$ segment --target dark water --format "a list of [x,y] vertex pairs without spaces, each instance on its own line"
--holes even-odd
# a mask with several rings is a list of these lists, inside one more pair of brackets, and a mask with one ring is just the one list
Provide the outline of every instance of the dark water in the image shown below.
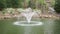
[[[12,19],[0,20],[0,34],[56,34],[60,34],[60,19],[43,19],[37,18],[33,18],[32,21],[39,21],[43,23],[43,25],[37,26],[33,26],[33,27],[31,26],[27,27],[23,26],[19,26],[12,24],[18,20],[16,19]],[[20,19],[20,21],[24,20],[25,19]],[[27,32],[28,32],[29,33],[27,33]]]

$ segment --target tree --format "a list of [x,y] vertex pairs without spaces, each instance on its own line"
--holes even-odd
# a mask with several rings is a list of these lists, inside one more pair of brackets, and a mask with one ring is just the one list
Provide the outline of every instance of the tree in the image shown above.
[[6,0],[6,8],[11,8],[12,6],[11,0]]
[[8,8],[18,8],[20,4],[19,1],[20,0],[6,0],[7,9]]
[[0,0],[0,11],[2,11],[6,6],[5,5],[6,3],[5,2],[7,1],[3,0]]
[[55,0],[55,5],[54,9],[55,9],[57,13],[60,13],[60,0]]

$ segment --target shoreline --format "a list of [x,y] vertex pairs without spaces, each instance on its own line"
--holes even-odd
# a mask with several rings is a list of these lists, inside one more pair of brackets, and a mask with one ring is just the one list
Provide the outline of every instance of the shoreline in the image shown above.
[[[45,14],[41,14],[37,16],[35,15],[34,14],[33,18],[51,18],[56,19],[60,19],[60,15],[52,15],[48,14],[50,15]],[[0,19],[6,19],[17,18],[19,16],[17,15],[0,15]],[[19,17],[24,17],[22,15]]]

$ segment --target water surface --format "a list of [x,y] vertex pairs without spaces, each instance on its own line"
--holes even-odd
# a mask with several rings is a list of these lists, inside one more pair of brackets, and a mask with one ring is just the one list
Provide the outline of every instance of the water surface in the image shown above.
[[[16,19],[12,19],[0,20],[0,34],[27,34],[25,33],[30,34],[60,34],[60,19],[44,19],[36,18],[32,18],[32,21],[39,21],[43,23],[43,25],[39,26],[29,27],[19,26],[12,24],[18,20]],[[22,18],[18,21],[23,21],[21,20],[25,21],[25,18]],[[28,32],[30,33],[27,33]]]

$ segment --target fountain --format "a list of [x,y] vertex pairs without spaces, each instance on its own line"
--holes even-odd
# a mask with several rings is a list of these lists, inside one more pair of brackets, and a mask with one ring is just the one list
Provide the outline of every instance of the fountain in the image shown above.
[[28,9],[25,9],[25,11],[21,13],[26,19],[26,21],[18,21],[14,23],[15,25],[26,26],[31,26],[42,25],[42,22],[32,21],[31,22],[32,16],[37,12],[32,12],[34,11],[30,8],[26,8]]
[[25,10],[25,11],[20,14],[24,14],[23,15],[26,19],[26,21],[20,21],[14,22],[14,25],[23,26],[24,26],[24,34],[32,34],[29,32],[32,32],[32,27],[34,26],[38,26],[44,24],[41,22],[35,21],[31,21],[32,17],[33,16],[35,12],[32,12],[34,11],[30,8],[26,9]]
[[34,11],[33,13],[31,8],[29,8],[25,10],[26,11],[22,13],[23,15],[26,19],[29,24],[31,20],[31,19],[34,14]]

